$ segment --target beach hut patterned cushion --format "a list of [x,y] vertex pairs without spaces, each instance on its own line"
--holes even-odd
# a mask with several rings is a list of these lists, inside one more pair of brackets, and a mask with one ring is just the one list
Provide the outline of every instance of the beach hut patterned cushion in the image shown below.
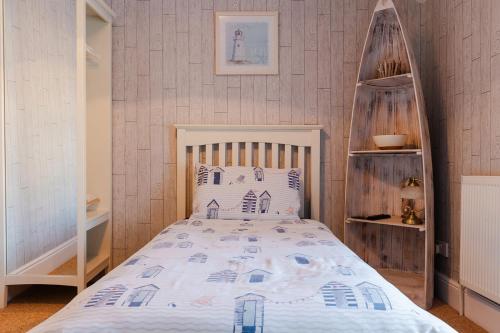
[[283,169],[252,167],[226,167],[212,166],[205,164],[198,164],[195,171],[196,177],[193,205],[193,217],[213,219],[297,219],[300,208],[300,175],[302,171],[296,168],[288,169]]

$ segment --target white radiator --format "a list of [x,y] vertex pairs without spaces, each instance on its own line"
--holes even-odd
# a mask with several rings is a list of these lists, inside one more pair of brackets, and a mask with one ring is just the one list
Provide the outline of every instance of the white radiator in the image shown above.
[[488,298],[496,303],[500,303],[500,177],[492,176],[462,176],[461,222],[460,267],[460,284]]

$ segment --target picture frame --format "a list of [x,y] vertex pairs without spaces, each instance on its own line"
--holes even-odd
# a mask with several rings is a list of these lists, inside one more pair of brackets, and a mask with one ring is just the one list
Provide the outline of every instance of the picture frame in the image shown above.
[[240,12],[228,11],[215,12],[215,54],[214,58],[216,75],[275,75],[279,73],[279,65],[278,52],[279,48],[278,33],[278,11],[244,11]]

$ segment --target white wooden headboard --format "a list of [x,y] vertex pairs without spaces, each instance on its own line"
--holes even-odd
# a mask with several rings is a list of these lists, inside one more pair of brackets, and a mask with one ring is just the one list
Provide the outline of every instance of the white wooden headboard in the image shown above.
[[[320,209],[320,133],[322,126],[318,125],[191,125],[177,124],[177,188],[177,219],[187,218],[188,191],[191,191],[194,181],[189,176],[194,174],[194,164],[199,161],[218,166],[239,165],[280,168],[298,167],[306,171],[301,173],[301,209],[300,216],[304,217],[306,198],[305,194],[309,193],[310,211],[310,217],[319,221]],[[187,184],[190,178],[192,184]],[[192,169],[187,174],[188,168]]]

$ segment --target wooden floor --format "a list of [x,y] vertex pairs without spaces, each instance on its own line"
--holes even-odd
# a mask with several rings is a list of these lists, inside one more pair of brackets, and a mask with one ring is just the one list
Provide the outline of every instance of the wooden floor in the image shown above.
[[[14,299],[4,310],[0,310],[0,332],[7,333],[12,333],[25,332],[47,318],[60,309],[72,299],[76,294],[76,289],[71,287],[47,286],[36,286],[29,289],[25,292]],[[459,315],[454,309],[438,300],[435,300],[435,304],[430,312],[448,323],[461,333],[484,333],[487,332],[464,317]]]

